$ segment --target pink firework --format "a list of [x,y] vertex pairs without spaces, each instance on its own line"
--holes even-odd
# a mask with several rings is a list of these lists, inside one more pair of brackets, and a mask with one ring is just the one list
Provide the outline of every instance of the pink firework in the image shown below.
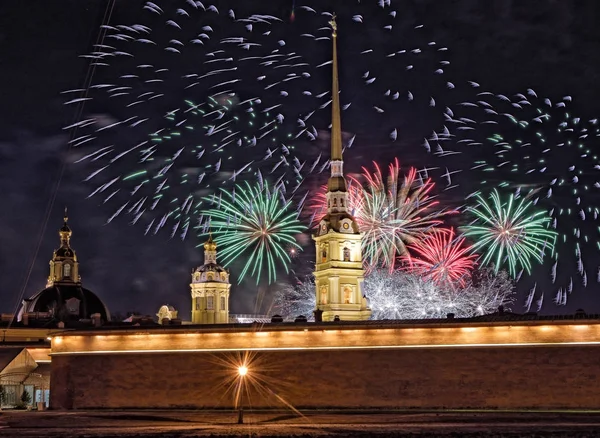
[[[399,160],[395,159],[388,167],[387,176],[383,173],[379,165],[374,162],[375,172],[363,167],[360,177],[350,177],[348,183],[348,210],[355,218],[360,230],[363,234],[362,247],[364,266],[369,271],[378,267],[385,267],[393,272],[398,257],[408,254],[407,245],[421,241],[440,225],[445,215],[455,213],[455,211],[441,208],[433,193],[435,183],[428,179],[422,179],[415,168],[409,168],[407,172],[401,174]],[[326,212],[326,187],[315,198],[312,203],[313,224],[317,223]]]
[[404,269],[409,271],[432,279],[438,283],[444,284],[454,287],[464,287],[476,262],[477,255],[473,254],[472,247],[464,244],[465,238],[461,236],[455,236],[454,228],[446,229],[438,228],[431,231],[427,237],[409,245],[409,250],[412,255],[408,254],[400,258],[407,263]]

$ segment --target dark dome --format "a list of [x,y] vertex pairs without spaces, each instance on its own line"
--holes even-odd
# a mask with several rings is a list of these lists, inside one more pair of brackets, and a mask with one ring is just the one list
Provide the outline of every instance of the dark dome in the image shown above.
[[77,285],[54,285],[39,292],[29,299],[25,300],[23,306],[23,312],[50,312],[58,319],[64,321],[69,320],[90,319],[92,314],[99,313],[104,321],[110,321],[110,314],[108,309],[98,296],[89,290]]
[[203,273],[206,272],[227,272],[227,270],[221,266],[217,264],[212,263],[208,263],[198,267],[195,270],[195,272]]
[[74,257],[74,252],[70,247],[66,246],[62,246],[54,252],[57,257],[64,257],[69,258]]

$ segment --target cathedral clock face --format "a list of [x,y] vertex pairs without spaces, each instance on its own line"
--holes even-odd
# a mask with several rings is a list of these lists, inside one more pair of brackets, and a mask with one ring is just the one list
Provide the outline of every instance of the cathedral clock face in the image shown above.
[[343,228],[344,230],[348,230],[349,229],[349,225],[347,222],[343,224]]
[[321,227],[321,231],[324,232],[326,232],[327,227],[326,226],[324,223]]

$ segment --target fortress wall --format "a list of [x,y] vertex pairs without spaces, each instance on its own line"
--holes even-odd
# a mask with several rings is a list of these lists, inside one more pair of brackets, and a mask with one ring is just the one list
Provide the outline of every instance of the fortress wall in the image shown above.
[[[600,408],[600,345],[594,340],[572,340],[584,332],[595,336],[596,326],[585,326],[589,329],[571,330],[571,337],[557,329],[539,330],[540,336],[507,336],[508,327],[482,331],[497,334],[507,340],[521,339],[518,344],[506,343],[494,345],[473,337],[467,344],[447,346],[426,345],[426,333],[419,344],[401,344],[411,339],[406,333],[387,334],[399,345],[378,346],[358,345],[367,334],[337,336],[337,341],[322,349],[276,349],[250,352],[230,351],[182,351],[176,335],[173,339],[173,351],[137,352],[128,347],[123,334],[119,334],[124,352],[108,353],[102,341],[74,337],[64,336],[60,352],[52,358],[51,407],[55,409],[121,408],[192,408],[233,407],[238,364],[246,363],[249,371],[244,380],[248,385],[241,402],[246,407],[284,407],[285,402],[295,407],[386,408],[495,408],[502,409],[525,408]],[[85,345],[99,347],[92,354],[77,349]],[[558,343],[544,337],[548,331],[554,331]],[[426,329],[434,339],[444,334],[433,329]],[[149,342],[145,349],[153,350]],[[253,336],[247,333],[241,338]]]

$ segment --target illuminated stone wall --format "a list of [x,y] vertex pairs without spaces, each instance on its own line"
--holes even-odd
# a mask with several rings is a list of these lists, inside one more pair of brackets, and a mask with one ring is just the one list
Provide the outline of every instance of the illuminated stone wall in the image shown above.
[[[237,367],[246,363],[250,372],[243,378],[249,391],[243,395],[242,404],[247,407],[284,407],[285,403],[298,407],[458,408],[600,408],[600,362],[600,324],[523,325],[516,326],[493,324],[465,327],[440,324],[428,327],[341,327],[335,330],[324,330],[322,326],[312,326],[308,329],[265,326],[262,332],[226,329],[219,331],[194,329],[139,333],[112,332],[99,337],[93,332],[62,336],[53,340],[51,406],[58,409],[113,408],[229,407],[234,405],[234,388],[238,378]],[[255,348],[252,352],[241,353],[244,348]],[[224,387],[232,389],[225,395]]]

